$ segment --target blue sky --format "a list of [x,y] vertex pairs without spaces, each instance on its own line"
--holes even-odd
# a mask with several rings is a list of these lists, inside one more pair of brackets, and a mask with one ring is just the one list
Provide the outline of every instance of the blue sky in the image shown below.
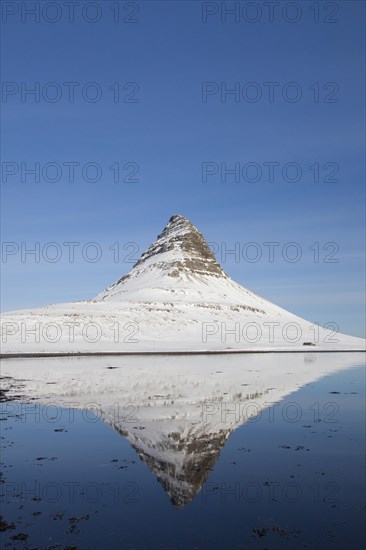
[[[336,322],[342,332],[364,336],[364,177],[365,7],[363,2],[295,2],[295,7],[286,8],[287,2],[280,2],[271,23],[265,2],[255,2],[257,12],[245,2],[239,2],[240,13],[225,16],[225,2],[119,2],[120,22],[114,22],[111,7],[117,3],[107,0],[81,11],[87,2],[78,3],[72,23],[62,1],[57,11],[41,12],[45,2],[41,2],[39,23],[16,2],[2,2],[2,243],[2,311],[92,297],[131,267],[130,259],[138,256],[158,234],[173,213],[185,214],[219,250],[217,256],[227,273],[243,285],[303,317],[321,323]],[[40,182],[23,170],[40,163]],[[22,256],[20,251],[40,246],[39,263],[33,255]],[[30,94],[21,96],[23,91],[39,85],[39,102]],[[269,259],[267,242],[277,242],[273,263]],[[76,242],[74,263],[64,242]],[[218,173],[202,178],[203,162]],[[67,82],[74,82],[74,102],[69,101]],[[239,168],[238,182],[223,169]],[[268,162],[274,163],[274,181],[268,181]],[[115,182],[111,165],[120,167],[120,182]],[[102,256],[94,262],[84,256],[94,250]],[[302,254],[296,263],[285,257],[287,252]],[[69,175],[70,161],[76,163],[74,182]],[[62,256],[57,262],[46,261],[55,251]],[[255,249],[263,254],[257,262],[250,261]],[[223,253],[236,247],[240,257]],[[273,83],[274,96],[269,100],[269,83]],[[239,96],[223,93],[236,87]],[[315,20],[314,5],[319,7],[319,22]],[[134,171],[134,181],[121,181]],[[100,17],[94,24],[84,18]],[[92,101],[96,92],[102,93],[98,101]],[[97,166],[99,181],[92,181]],[[28,9],[38,3],[25,2]],[[262,96],[252,102],[254,92]],[[114,257],[118,245],[120,258]]]

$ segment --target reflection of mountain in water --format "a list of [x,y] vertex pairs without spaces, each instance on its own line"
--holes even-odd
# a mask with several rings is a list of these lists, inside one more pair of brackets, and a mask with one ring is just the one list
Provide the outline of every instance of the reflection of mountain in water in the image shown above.
[[[165,420],[158,419],[145,423],[142,414],[141,421],[137,426],[125,428],[119,428],[120,422],[111,423],[106,414],[105,418],[119,433],[127,438],[141,459],[155,475],[170,498],[173,504],[180,507],[191,501],[208,477],[228,438],[234,429],[245,421],[243,414],[243,404],[250,403],[249,398],[259,399],[269,391],[261,393],[257,392],[253,396],[247,395],[244,401],[242,394],[231,396],[225,402],[195,403],[189,406],[193,409],[184,423],[178,418],[174,418],[177,422],[175,431],[171,431],[173,427],[172,417]],[[212,424],[208,421],[202,422],[205,407],[222,421]],[[169,404],[164,406],[169,410]],[[228,411],[234,411],[233,415]]]
[[2,369],[3,377],[10,376],[22,382],[24,396],[46,402],[59,402],[64,406],[97,410],[105,422],[126,438],[159,481],[174,505],[181,507],[190,502],[205,482],[231,433],[253,416],[302,386],[323,376],[354,365],[361,355],[343,353],[315,354],[275,354],[236,356],[157,357],[73,358],[31,359],[4,362]]
[[219,456],[220,452],[232,430],[223,430],[218,433],[200,437],[184,439],[180,434],[176,433],[169,434],[170,438],[158,447],[152,447],[146,451],[146,443],[143,449],[139,446],[139,442],[133,443],[127,432],[123,433],[129,440],[141,459],[146,463],[150,470],[156,477],[169,496],[172,503],[180,508],[190,502],[203,485]]

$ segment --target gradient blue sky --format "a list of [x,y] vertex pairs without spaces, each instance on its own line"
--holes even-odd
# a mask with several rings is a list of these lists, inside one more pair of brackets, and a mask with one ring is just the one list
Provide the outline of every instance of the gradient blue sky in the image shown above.
[[[131,267],[122,246],[134,241],[138,247],[137,257],[159,233],[173,212],[184,214],[196,225],[210,242],[225,243],[229,250],[238,241],[241,251],[247,242],[258,242],[264,257],[256,263],[217,254],[226,272],[243,285],[303,317],[320,323],[337,322],[342,332],[364,336],[364,180],[365,4],[360,1],[338,1],[337,23],[322,23],[325,17],[332,18],[326,2],[319,2],[320,23],[314,22],[313,2],[297,2],[303,13],[298,23],[288,23],[282,15],[283,1],[271,24],[263,2],[256,3],[264,12],[258,23],[237,22],[229,15],[225,24],[220,19],[221,2],[211,4],[220,10],[203,24],[201,1],[138,2],[137,23],[114,23],[109,1],[98,2],[103,15],[97,23],[88,23],[76,9],[74,23],[70,23],[64,10],[60,22],[34,21],[32,16],[9,15],[2,25],[2,81],[28,85],[70,82],[97,82],[104,94],[97,103],[87,103],[77,90],[74,103],[68,102],[65,87],[61,100],[55,103],[29,98],[23,103],[19,93],[2,98],[2,162],[46,165],[50,162],[95,162],[104,170],[102,179],[94,184],[83,180],[78,169],[74,183],[68,181],[66,168],[59,183],[34,182],[29,175],[22,184],[19,174],[2,180],[2,241],[28,245],[57,242],[63,251],[61,260],[54,263],[16,255],[2,260],[2,311],[92,297]],[[280,173],[271,184],[265,175],[257,182],[220,181],[217,175],[202,183],[201,168],[204,161],[232,164],[254,162],[298,162],[304,175],[297,184],[284,181]],[[263,91],[263,98],[256,103],[213,95],[202,103],[202,82],[225,82],[230,89],[234,82],[255,82]],[[84,260],[79,250],[70,264],[64,242],[98,242],[103,255],[95,264]],[[113,102],[112,92],[107,88],[115,82],[136,82],[139,87],[137,103]],[[139,165],[138,183],[114,183],[109,165],[133,162]],[[316,161],[321,167],[332,161],[339,166],[338,182],[315,182],[310,168]],[[296,264],[284,260],[280,251],[290,241],[300,245],[303,257]],[[287,82],[296,82],[302,91],[302,99],[293,103],[284,100],[280,91]],[[321,249],[328,241],[338,244],[337,263],[323,263],[328,252]],[[334,81],[339,88],[335,102],[323,103],[326,93],[321,86]],[[279,82],[274,102],[268,102],[264,82]],[[269,262],[263,242],[279,242],[274,262]],[[109,246],[118,241],[121,249],[121,260],[115,263]],[[317,241],[320,246],[320,262],[314,262],[314,252],[308,249]],[[316,103],[310,86],[319,81],[320,101]],[[131,7],[120,1],[122,17],[127,17]]]

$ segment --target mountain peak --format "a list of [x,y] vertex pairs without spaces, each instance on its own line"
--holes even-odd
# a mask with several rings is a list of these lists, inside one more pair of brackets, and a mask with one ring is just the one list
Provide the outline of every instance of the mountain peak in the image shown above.
[[133,281],[135,285],[139,280],[143,285],[148,284],[147,279],[154,280],[158,277],[166,277],[180,280],[188,278],[193,279],[202,276],[207,276],[227,279],[226,275],[216,260],[204,237],[188,219],[178,214],[173,214],[163,230],[135,264],[130,272],[122,277],[97,298],[106,300],[113,293],[124,294],[129,291],[128,284]]
[[157,235],[157,239],[160,239],[170,235],[178,233],[181,234],[186,233],[190,231],[198,231],[189,220],[185,217],[178,214],[173,214],[175,215],[171,216],[168,222],[164,228],[161,234]]
[[162,233],[158,235],[156,240],[141,257],[135,265],[134,268],[151,261],[164,269],[170,277],[178,277],[183,273],[190,275],[197,275],[226,276],[222,269],[216,260],[204,237],[192,223],[186,218],[178,214],[174,214],[169,220]]
[[168,222],[169,223],[175,223],[181,221],[182,221],[186,222],[191,223],[187,218],[179,214],[173,214],[170,218]]

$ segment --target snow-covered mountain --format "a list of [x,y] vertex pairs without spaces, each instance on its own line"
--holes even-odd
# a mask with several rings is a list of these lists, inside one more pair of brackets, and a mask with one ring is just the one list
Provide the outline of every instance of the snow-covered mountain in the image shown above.
[[2,315],[2,354],[12,353],[143,352],[212,351],[291,350],[304,351],[316,348],[320,350],[364,350],[364,340],[323,329],[292,314],[255,294],[232,280],[219,265],[201,233],[185,217],[173,215],[161,233],[130,271],[97,296],[94,300],[52,305],[42,308],[12,312]]
[[96,299],[108,302],[119,302],[123,301],[164,303],[169,305],[178,304],[192,304],[204,306],[212,306],[228,305],[264,314],[272,311],[276,313],[282,310],[237,284],[228,277],[219,265],[201,233],[193,226],[189,220],[179,215],[173,215],[163,231],[138,261],[130,272],[125,275],[96,297]]

